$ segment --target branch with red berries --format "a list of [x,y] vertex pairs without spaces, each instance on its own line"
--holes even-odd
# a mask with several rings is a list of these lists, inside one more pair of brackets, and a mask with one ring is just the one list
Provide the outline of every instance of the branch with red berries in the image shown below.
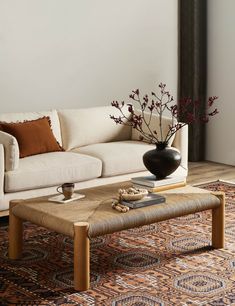
[[[207,123],[211,117],[219,113],[217,108],[211,109],[218,98],[217,96],[212,96],[208,98],[205,112],[200,113],[199,106],[199,101],[194,101],[189,98],[182,99],[179,104],[172,104],[174,100],[169,91],[166,91],[166,84],[160,83],[158,87],[160,88],[159,94],[152,92],[150,97],[146,94],[141,98],[139,89],[133,90],[129,97],[133,102],[129,103],[114,101],[110,104],[120,111],[120,116],[116,116],[110,115],[110,117],[116,124],[120,124],[130,126],[141,133],[140,140],[144,140],[154,144],[168,143],[171,137],[186,124],[191,124],[197,122]],[[168,131],[166,135],[163,135],[163,127],[162,125],[163,115],[167,110],[171,117],[171,123],[168,127]],[[153,114],[159,116],[159,133],[157,133],[156,129],[152,130],[150,129]],[[181,117],[185,118],[184,122],[179,122],[177,121],[179,110],[179,106],[180,108]],[[136,113],[134,107],[133,103],[137,104],[137,109],[140,108],[140,114]],[[123,109],[126,104],[128,114],[124,113]],[[147,113],[149,118],[147,120]],[[142,127],[145,126],[145,129]]]

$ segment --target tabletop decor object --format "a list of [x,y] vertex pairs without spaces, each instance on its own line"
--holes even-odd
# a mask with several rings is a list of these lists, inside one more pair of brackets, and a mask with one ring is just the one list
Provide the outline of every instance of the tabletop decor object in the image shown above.
[[118,211],[119,212],[123,213],[127,213],[129,211],[129,207],[124,205],[119,202],[119,199],[112,199],[111,202],[112,208]]
[[145,197],[148,193],[148,190],[144,189],[142,189],[134,187],[131,187],[127,189],[119,189],[119,192],[118,190],[120,200],[133,201],[140,200]]
[[148,195],[148,190],[142,188],[130,187],[126,189],[119,189],[118,192],[118,197],[116,198],[112,198],[111,202],[112,208],[120,212],[125,213],[129,211],[129,206],[122,203],[123,199],[125,201],[135,201],[143,199],[144,197]]
[[[168,176],[176,170],[180,164],[181,160],[180,152],[169,145],[175,133],[186,125],[201,121],[202,122],[207,123],[211,117],[218,113],[218,108],[211,109],[214,104],[214,101],[219,97],[215,96],[208,97],[206,110],[201,114],[199,107],[199,102],[188,98],[183,99],[180,104],[180,111],[185,119],[185,122],[178,122],[177,117],[179,110],[179,106],[174,103],[174,99],[170,92],[166,90],[166,84],[160,83],[158,86],[160,92],[158,94],[152,91],[151,95],[147,95],[141,96],[139,89],[133,90],[129,97],[132,101],[129,103],[114,101],[110,104],[121,112],[119,116],[110,115],[110,118],[117,124],[130,126],[135,129],[140,133],[140,140],[148,142],[156,145],[156,149],[150,150],[143,155],[143,161],[145,166],[150,172],[156,176],[156,179],[162,179]],[[163,131],[163,116],[166,112],[171,120],[171,121],[166,132]],[[158,117],[158,122],[153,128],[151,124],[154,116]],[[126,105],[127,107],[127,113],[123,110]],[[134,103],[137,104],[134,108]]]

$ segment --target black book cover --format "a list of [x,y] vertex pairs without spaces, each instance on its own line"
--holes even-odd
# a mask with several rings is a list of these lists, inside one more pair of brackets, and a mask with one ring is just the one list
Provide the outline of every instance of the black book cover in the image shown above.
[[131,208],[137,208],[144,207],[157,204],[164,203],[166,200],[164,196],[158,194],[150,193],[149,194],[140,200],[132,201],[128,201],[122,200],[122,204],[127,206]]

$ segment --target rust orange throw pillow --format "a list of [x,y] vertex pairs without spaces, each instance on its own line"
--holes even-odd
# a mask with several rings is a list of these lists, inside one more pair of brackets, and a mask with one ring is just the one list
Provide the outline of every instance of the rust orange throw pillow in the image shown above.
[[0,126],[3,131],[10,134],[16,138],[18,142],[20,154],[20,158],[43,153],[59,151],[63,151],[63,150],[58,143],[55,138],[51,129],[50,125],[50,121],[49,117],[45,117],[34,120],[21,122],[19,123],[6,123],[1,122]]

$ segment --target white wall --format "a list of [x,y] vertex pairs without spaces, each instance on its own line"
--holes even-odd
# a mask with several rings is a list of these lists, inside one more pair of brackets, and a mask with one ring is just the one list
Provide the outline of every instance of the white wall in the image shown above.
[[0,112],[12,112],[49,109],[54,108],[67,108],[100,105],[107,105],[114,99],[123,99],[127,97],[132,89],[140,88],[151,91],[158,82],[165,81],[176,98],[177,80],[177,0],[171,0],[54,0],[0,0]]
[[235,100],[234,96],[235,86],[235,0],[229,0],[223,1],[219,0],[209,0],[208,3],[208,95],[219,95],[218,108],[220,113],[207,125],[207,151],[206,156],[207,160],[233,165],[235,165]]

